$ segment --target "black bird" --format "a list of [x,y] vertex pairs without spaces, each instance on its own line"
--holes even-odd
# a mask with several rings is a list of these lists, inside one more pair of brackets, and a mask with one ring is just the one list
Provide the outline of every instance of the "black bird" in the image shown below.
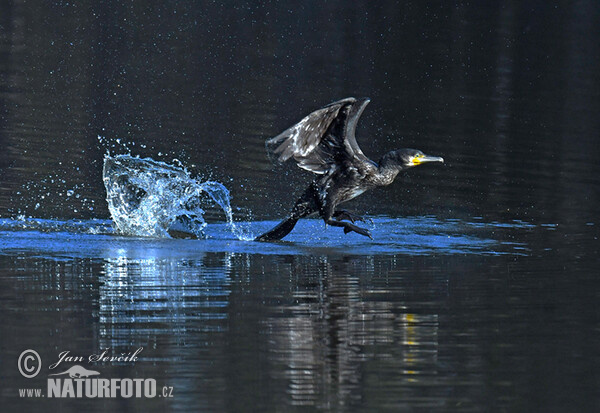
[[366,98],[359,99],[347,98],[328,105],[311,113],[295,125],[267,141],[267,147],[276,155],[281,163],[293,157],[300,167],[319,175],[310,185],[296,203],[288,217],[271,230],[257,237],[257,241],[279,240],[286,236],[294,227],[298,220],[317,212],[326,224],[344,228],[344,233],[354,232],[372,238],[369,230],[357,226],[353,223],[363,219],[346,211],[336,209],[338,205],[354,198],[369,189],[391,184],[399,172],[408,168],[429,162],[443,162],[443,158],[425,155],[421,151],[412,149],[401,149],[389,152],[376,163],[363,154],[355,139],[355,131],[358,120],[370,100]]

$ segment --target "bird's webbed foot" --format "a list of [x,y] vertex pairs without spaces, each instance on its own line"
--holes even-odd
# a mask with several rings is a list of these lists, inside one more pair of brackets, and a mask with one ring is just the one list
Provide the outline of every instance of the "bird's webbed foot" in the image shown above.
[[371,234],[369,230],[364,228],[359,227],[353,224],[346,222],[332,220],[330,219],[327,223],[330,225],[334,226],[343,227],[344,229],[344,233],[347,234],[351,232],[355,232],[361,235],[369,237],[371,239],[373,239]]
[[364,222],[366,220],[361,216],[357,215],[345,210],[338,210],[334,212],[333,217],[337,219],[338,221],[347,220],[352,222],[353,223],[357,222],[355,221],[360,221]]
[[345,224],[347,224],[344,228],[344,233],[347,234],[350,232],[355,232],[361,235],[369,237],[371,239],[373,239],[371,233],[368,229],[362,228],[352,224],[348,223]]

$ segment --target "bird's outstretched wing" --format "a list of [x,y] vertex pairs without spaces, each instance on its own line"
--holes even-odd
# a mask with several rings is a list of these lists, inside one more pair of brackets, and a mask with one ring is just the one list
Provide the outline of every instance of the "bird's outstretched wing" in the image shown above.
[[276,156],[279,162],[284,162],[293,157],[299,167],[318,174],[328,173],[333,167],[356,157],[366,159],[356,140],[355,131],[358,120],[370,100],[367,98],[357,99],[351,97],[330,104],[311,113],[296,124],[275,137],[267,140],[267,148]]

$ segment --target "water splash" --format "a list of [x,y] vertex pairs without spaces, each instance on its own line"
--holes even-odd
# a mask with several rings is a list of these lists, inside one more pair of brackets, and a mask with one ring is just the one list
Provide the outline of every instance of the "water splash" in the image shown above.
[[207,198],[217,204],[225,214],[228,226],[233,234],[240,240],[245,240],[250,238],[240,226],[234,223],[229,192],[225,186],[218,182],[212,181],[201,182],[193,178],[184,166],[175,166],[148,158],[144,159],[127,155],[111,156],[107,154],[104,159],[103,178],[107,194],[108,207],[118,232],[127,235],[166,238],[173,234],[182,234],[199,238],[205,238],[204,230],[207,224],[204,218],[204,207],[208,206]]

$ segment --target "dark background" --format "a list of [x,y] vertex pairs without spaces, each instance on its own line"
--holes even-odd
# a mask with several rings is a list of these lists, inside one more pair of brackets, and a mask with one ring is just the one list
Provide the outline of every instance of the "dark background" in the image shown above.
[[[0,4],[0,392],[3,410],[220,411],[596,411],[600,401],[600,342],[598,209],[600,193],[600,3],[596,1],[400,2],[389,1],[217,2],[76,1],[2,0]],[[348,95],[373,98],[358,127],[359,144],[376,161],[386,150],[410,146],[446,158],[445,166],[422,166],[402,175],[391,187],[375,190],[352,201],[351,209],[376,215],[373,241],[323,228],[321,221],[302,221],[287,242],[267,245],[234,240],[227,229],[207,240],[136,239],[95,230],[98,222],[63,223],[65,219],[109,218],[102,179],[103,154],[128,153],[170,162],[177,157],[199,178],[219,180],[232,191],[235,219],[275,220],[284,214],[312,176],[293,165],[275,166],[268,161],[263,143],[317,108]],[[15,362],[24,348],[38,349],[46,361],[65,349],[88,355],[106,347],[127,352],[144,345],[145,359],[136,365],[98,365],[104,377],[153,377],[176,388],[174,400],[27,400],[16,397],[18,388],[38,386],[46,378],[28,381],[19,375]]]
[[64,218],[108,217],[101,178],[102,157],[107,149],[168,161],[178,157],[197,174],[222,181],[232,190],[234,204],[256,218],[276,217],[288,209],[290,190],[295,195],[311,177],[293,167],[273,168],[266,157],[263,143],[316,108],[345,96],[370,96],[372,100],[357,131],[364,151],[376,161],[386,150],[410,146],[446,158],[446,168],[412,171],[399,186],[359,198],[357,208],[378,215],[434,214],[447,217],[484,216],[560,222],[595,217],[598,195],[600,80],[600,9],[596,2],[489,2],[484,5],[459,2],[305,2],[301,4],[237,2],[123,2],[115,1],[45,2],[8,0],[0,4],[0,208],[0,215]]

